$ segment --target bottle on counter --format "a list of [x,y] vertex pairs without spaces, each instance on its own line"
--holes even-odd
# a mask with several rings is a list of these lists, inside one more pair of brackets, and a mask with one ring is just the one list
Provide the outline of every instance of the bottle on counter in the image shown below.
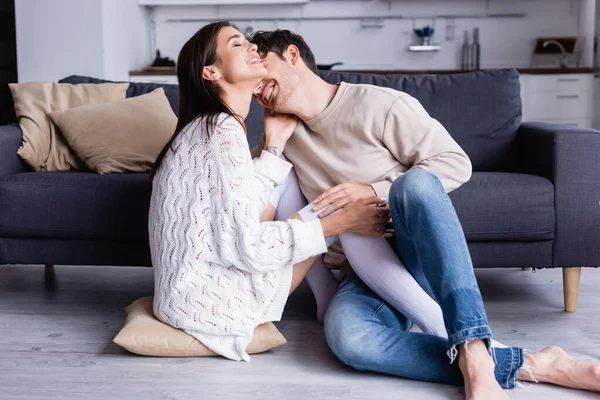
[[480,44],[479,29],[480,28],[476,27],[473,32],[473,42],[471,46],[471,69],[475,70],[479,70],[480,68],[481,48]]
[[462,70],[468,70],[471,68],[470,65],[470,51],[469,36],[468,31],[464,31],[464,41],[462,45],[461,66]]

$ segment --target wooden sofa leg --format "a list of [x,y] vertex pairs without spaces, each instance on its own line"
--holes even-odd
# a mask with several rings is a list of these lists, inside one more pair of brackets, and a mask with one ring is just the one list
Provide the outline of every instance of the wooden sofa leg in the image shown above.
[[522,270],[525,271],[530,271],[533,269],[530,267],[523,267]]
[[563,284],[564,296],[565,312],[576,312],[580,283],[581,271],[582,267],[564,267],[563,270]]

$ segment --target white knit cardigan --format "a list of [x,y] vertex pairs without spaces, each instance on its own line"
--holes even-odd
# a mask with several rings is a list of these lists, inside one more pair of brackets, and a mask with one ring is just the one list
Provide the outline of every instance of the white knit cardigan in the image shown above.
[[149,217],[149,239],[155,279],[154,315],[160,320],[193,336],[215,352],[233,360],[250,360],[245,350],[257,325],[269,321],[279,321],[290,290],[293,264],[327,251],[320,220],[305,223],[297,220],[260,223],[260,217],[275,186],[283,183],[291,168],[291,164],[266,152],[252,161],[244,128],[232,117],[221,114],[216,125],[207,132],[204,118],[198,119],[188,125],[173,142],[154,178]]

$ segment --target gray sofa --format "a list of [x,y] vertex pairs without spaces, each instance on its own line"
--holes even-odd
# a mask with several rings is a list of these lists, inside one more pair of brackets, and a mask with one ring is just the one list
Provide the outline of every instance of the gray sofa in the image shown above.
[[[564,267],[565,291],[565,309],[575,311],[581,267],[600,265],[600,131],[537,123],[521,123],[521,107],[519,77],[517,71],[510,69],[454,75],[433,76],[373,75],[322,70],[323,78],[330,82],[366,83],[392,87],[406,92],[418,98],[431,115],[440,121],[471,158],[474,170],[472,180],[450,194],[464,229],[475,268],[536,267]],[[137,173],[105,175],[83,172],[32,172],[16,153],[21,141],[21,131],[17,125],[0,127],[0,264],[44,264],[150,266],[147,229],[147,217],[151,187],[148,175]],[[178,111],[178,86],[132,83],[128,91],[128,97],[146,93],[161,85],[164,89],[174,110]],[[247,121],[250,146],[257,144],[262,130],[262,110],[254,103]],[[77,83],[98,83],[104,81],[72,75],[60,82]]]

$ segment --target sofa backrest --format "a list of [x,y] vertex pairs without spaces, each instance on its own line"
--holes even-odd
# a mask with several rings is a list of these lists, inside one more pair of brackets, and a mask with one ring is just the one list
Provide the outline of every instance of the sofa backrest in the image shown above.
[[[384,75],[334,71],[320,71],[323,79],[333,84],[341,82],[367,84],[388,87],[405,92],[418,99],[431,116],[440,121],[471,159],[474,171],[511,171],[516,169],[516,137],[518,128],[521,122],[521,104],[519,74],[515,69],[503,69],[448,75]],[[131,83],[126,96],[131,97],[147,93],[159,87],[163,87],[173,109],[177,114],[179,93],[176,85],[145,83]],[[263,112],[261,107],[253,100],[246,122],[249,142],[252,148],[258,142],[263,131]],[[71,76],[60,81],[67,83],[98,83],[107,81],[78,76]]]
[[[134,97],[149,93],[158,88],[162,87],[175,114],[178,115],[179,109],[179,92],[178,85],[172,84],[143,83],[137,82],[128,82],[129,86],[126,95],[127,98]],[[59,83],[79,84],[100,83],[109,83],[115,81],[112,81],[77,75],[72,75],[60,80]]]

